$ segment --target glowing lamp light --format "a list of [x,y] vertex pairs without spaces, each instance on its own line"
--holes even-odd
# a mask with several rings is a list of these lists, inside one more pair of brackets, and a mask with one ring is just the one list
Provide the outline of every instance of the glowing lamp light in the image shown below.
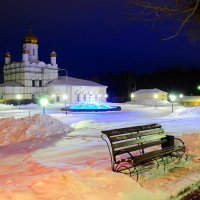
[[18,105],[19,105],[18,109],[20,109],[20,103],[21,95],[19,93],[17,96],[16,94],[16,98],[18,101]]
[[154,96],[154,99],[156,99],[158,98],[158,94],[154,94],[153,98]]
[[20,100],[21,99],[21,95],[17,94],[19,95],[16,95],[16,99]]
[[55,98],[55,95],[53,93],[52,98]]
[[176,96],[174,95],[169,95],[170,100],[173,102],[176,100]]
[[101,94],[99,94],[98,97],[101,97]]
[[181,94],[180,93],[179,98],[183,98],[183,96],[185,95]]
[[63,99],[66,100],[67,99],[67,95],[63,95]]
[[48,104],[48,99],[44,98],[43,98],[41,99],[40,100],[40,105],[44,107]]
[[105,98],[108,98],[108,94],[105,94]]
[[197,90],[200,90],[200,85],[198,85],[197,88]]
[[134,98],[136,96],[133,94],[131,94],[131,98]]

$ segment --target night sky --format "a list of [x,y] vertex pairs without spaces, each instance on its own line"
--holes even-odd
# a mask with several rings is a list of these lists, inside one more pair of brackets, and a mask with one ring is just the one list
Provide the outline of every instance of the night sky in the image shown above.
[[39,59],[49,63],[49,54],[54,48],[58,55],[57,61],[60,68],[67,68],[69,75],[77,77],[87,77],[88,75],[103,71],[124,71],[130,69],[139,72],[144,72],[153,70],[159,68],[165,68],[170,66],[181,65],[189,67],[192,66],[200,66],[200,53],[198,45],[191,44],[183,33],[173,40],[162,41],[161,39],[174,33],[166,28],[161,31],[156,28],[152,29],[150,25],[142,22],[137,22],[130,20],[128,16],[133,11],[125,0],[73,0],[69,1],[65,0],[37,0],[33,1],[21,0],[8,0],[1,1],[0,10],[0,62],[2,67],[4,62],[4,54],[7,47],[12,55],[12,60],[17,61],[21,61],[22,41],[28,31],[28,25],[31,20],[32,24],[32,32],[39,38]]

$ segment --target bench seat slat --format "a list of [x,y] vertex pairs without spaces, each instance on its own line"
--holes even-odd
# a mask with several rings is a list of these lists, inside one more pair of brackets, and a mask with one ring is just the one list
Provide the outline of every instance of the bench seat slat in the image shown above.
[[147,137],[139,139],[132,140],[118,143],[112,144],[114,150],[117,149],[122,148],[127,146],[136,145],[136,144],[150,141],[158,139],[164,138],[167,136],[164,134],[159,134],[161,135],[156,135],[149,137]]
[[170,147],[162,149],[156,151],[145,153],[144,155],[140,155],[137,157],[135,157],[136,164],[140,164],[142,162],[146,161],[151,160],[158,157],[159,156],[161,157],[171,153],[175,152],[179,150],[183,150],[185,148],[181,147]]
[[167,141],[166,139],[161,139],[163,140],[160,140],[144,144],[137,146],[130,147],[121,149],[122,150],[118,150],[114,151],[114,155],[116,155],[114,156],[124,154],[128,152],[131,152],[147,148],[158,145],[168,142]]
[[144,162],[154,160],[152,159],[158,158],[159,155],[159,157],[166,156],[168,154],[175,152],[179,150],[183,150],[185,148],[183,147],[168,147],[168,148],[157,150],[152,152],[148,152],[142,155],[135,156],[133,157],[129,157],[125,159],[121,159],[116,162],[117,163],[119,163],[125,160],[128,160],[133,163],[133,166],[136,166]]
[[142,136],[140,137],[144,136],[158,134],[162,134],[164,132],[163,128],[158,128],[160,129],[157,129],[149,131],[142,132],[130,134],[124,135],[120,135],[119,137],[119,135],[116,137],[111,137],[110,140],[112,142],[116,142],[124,140],[126,140],[139,137]]
[[161,128],[161,125],[159,124],[150,124],[148,125],[143,125],[131,127],[117,129],[102,131],[101,132],[109,137],[111,136],[124,134],[127,133],[131,133],[141,131],[149,130],[159,128]]

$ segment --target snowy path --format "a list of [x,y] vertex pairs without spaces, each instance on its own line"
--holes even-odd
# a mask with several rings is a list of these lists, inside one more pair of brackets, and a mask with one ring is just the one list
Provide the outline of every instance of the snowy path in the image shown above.
[[171,107],[164,107],[156,109],[147,107],[125,105],[127,106],[123,106],[122,112],[94,113],[71,113],[66,116],[65,114],[52,114],[50,115],[58,119],[63,123],[70,126],[74,129],[63,138],[55,143],[51,146],[38,150],[33,153],[33,158],[38,162],[44,165],[51,166],[65,166],[75,169],[79,169],[87,167],[91,167],[100,169],[103,168],[109,169],[110,165],[106,143],[101,138],[101,130],[111,129],[149,123],[160,123],[168,134],[181,135],[185,133],[198,132],[200,133],[200,129],[199,118],[182,118],[166,117],[171,111]]

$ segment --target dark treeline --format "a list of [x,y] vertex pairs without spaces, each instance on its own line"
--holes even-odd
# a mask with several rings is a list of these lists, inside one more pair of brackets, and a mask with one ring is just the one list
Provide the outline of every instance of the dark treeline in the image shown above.
[[197,87],[200,83],[200,68],[198,67],[184,68],[186,67],[172,67],[165,69],[160,69],[149,73],[137,74],[136,72],[132,71],[116,72],[102,73],[90,76],[89,79],[104,85],[108,86],[107,92],[109,96],[108,101],[115,102],[124,102],[130,100],[130,92],[140,89],[150,89],[157,88],[165,91],[169,93],[171,92],[178,93],[182,93],[185,95],[200,95],[200,91],[197,90]]

